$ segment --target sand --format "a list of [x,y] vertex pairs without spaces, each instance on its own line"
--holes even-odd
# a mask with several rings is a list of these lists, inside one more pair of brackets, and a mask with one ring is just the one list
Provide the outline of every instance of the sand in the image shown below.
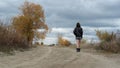
[[84,49],[79,53],[76,52],[74,48],[64,47],[55,47],[43,46],[39,46],[39,47],[31,49],[31,50],[23,52],[16,52],[16,54],[15,55],[7,56],[1,56],[0,59],[0,68],[120,68],[120,62],[119,58],[120,58],[118,55],[117,58],[114,58],[114,56],[110,57],[107,57],[107,56],[95,53],[96,54],[89,52],[85,51]]

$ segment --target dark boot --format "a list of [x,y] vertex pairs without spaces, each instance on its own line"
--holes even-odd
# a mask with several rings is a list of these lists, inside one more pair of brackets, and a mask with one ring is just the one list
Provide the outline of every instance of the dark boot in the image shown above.
[[76,48],[76,52],[80,52],[80,48]]

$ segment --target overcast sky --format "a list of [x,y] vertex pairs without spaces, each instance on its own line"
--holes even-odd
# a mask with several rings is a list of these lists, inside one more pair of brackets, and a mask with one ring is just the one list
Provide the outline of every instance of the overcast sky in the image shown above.
[[[29,0],[27,1],[33,2],[39,4],[41,4],[43,7],[45,11],[46,19],[47,24],[48,24],[52,27],[74,27],[75,23],[79,21],[82,25],[83,26],[96,27],[100,26],[98,27],[119,27],[120,25],[120,0]],[[0,0],[0,18],[8,17],[11,16],[15,16],[15,15],[20,13],[18,8],[23,4],[24,0]]]

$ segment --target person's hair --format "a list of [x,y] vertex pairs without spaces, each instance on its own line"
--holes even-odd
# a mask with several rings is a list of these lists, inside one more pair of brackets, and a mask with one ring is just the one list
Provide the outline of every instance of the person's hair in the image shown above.
[[81,28],[81,26],[79,22],[76,24],[76,28]]

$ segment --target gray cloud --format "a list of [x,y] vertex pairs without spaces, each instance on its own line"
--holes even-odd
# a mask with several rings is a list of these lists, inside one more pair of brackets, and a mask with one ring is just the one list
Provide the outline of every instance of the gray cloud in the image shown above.
[[85,19],[104,18],[108,18],[119,17],[120,15],[117,13],[115,13],[120,11],[118,8],[120,7],[119,2],[118,0],[105,0],[107,1],[101,0],[77,0],[71,1],[67,0],[63,1],[65,2],[61,1],[52,0],[51,2],[44,1],[48,3],[45,3],[47,8],[45,9],[50,11],[47,11],[48,14],[54,13],[58,15],[62,16],[66,18],[70,18],[74,19],[74,17],[80,18],[82,19],[86,18]]
[[[120,4],[120,0],[27,0],[29,1],[37,3],[42,5],[45,11],[46,19],[47,24],[49,24],[49,26],[54,27],[74,27],[75,23],[79,21],[80,21],[83,26],[100,27],[116,27],[120,26],[120,13],[119,15],[120,9],[119,10]],[[19,13],[20,13],[18,9],[18,7],[20,7],[24,1],[25,0],[19,1],[21,0],[0,0],[0,16],[13,16]]]

